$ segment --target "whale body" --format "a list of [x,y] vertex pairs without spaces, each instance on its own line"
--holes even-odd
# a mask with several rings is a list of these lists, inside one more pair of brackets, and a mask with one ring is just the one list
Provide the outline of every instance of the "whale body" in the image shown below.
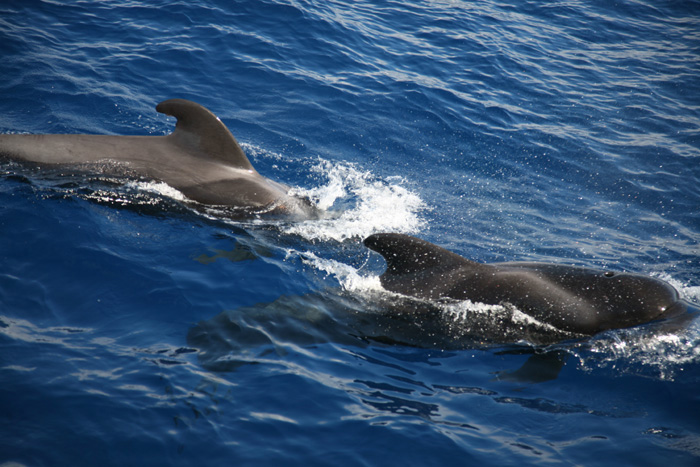
[[590,335],[609,329],[632,327],[649,322],[679,315],[687,310],[677,291],[666,282],[642,275],[552,264],[525,262],[512,262],[488,264],[474,262],[424,240],[401,234],[375,234],[365,239],[364,244],[384,257],[388,267],[380,279],[382,286],[389,291],[431,301],[443,299],[468,300],[492,305],[509,304],[539,321],[571,333]]
[[138,136],[55,134],[38,135],[20,134],[0,134],[0,158],[33,163],[40,167],[67,167],[106,175],[135,176],[164,182],[180,191],[189,199],[207,205],[225,206],[235,208],[235,212],[243,216],[265,213],[276,213],[304,217],[311,217],[316,211],[309,201],[289,195],[289,187],[265,178],[257,172],[234,137],[223,123],[210,111],[197,103],[182,99],[170,99],[157,104],[156,111],[178,118],[175,129],[171,134],[163,136]]

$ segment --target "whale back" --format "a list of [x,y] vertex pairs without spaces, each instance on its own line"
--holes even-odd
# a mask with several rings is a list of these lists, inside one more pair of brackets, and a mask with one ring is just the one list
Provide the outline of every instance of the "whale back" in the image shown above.
[[485,264],[473,262],[431,243],[410,236],[397,234],[375,234],[365,239],[365,245],[385,257],[388,269],[380,278],[383,287],[389,291],[422,299],[434,300],[446,298],[471,301],[494,305],[510,304],[539,321],[565,331],[591,335],[607,329],[629,327],[655,320],[680,315],[687,309],[675,289],[664,281],[636,274],[597,270],[579,267],[551,264],[520,262]]

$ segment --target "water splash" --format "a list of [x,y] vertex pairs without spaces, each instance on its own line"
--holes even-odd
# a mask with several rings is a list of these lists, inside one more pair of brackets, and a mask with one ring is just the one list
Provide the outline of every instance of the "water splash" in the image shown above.
[[170,198],[177,201],[184,202],[190,201],[182,192],[164,182],[150,181],[131,181],[124,185],[126,189],[130,188],[141,191],[153,193],[162,196]]
[[425,204],[419,196],[402,185],[404,181],[398,177],[383,180],[379,179],[370,172],[361,170],[354,164],[345,162],[341,163],[320,160],[312,169],[327,180],[325,184],[314,188],[306,189],[299,188],[293,189],[293,194],[308,197],[320,208],[339,212],[339,214],[322,219],[305,221],[289,225],[284,229],[285,233],[298,235],[310,240],[329,240],[342,241],[353,238],[363,238],[377,232],[388,231],[403,233],[416,233],[425,225],[425,221],[419,214],[427,208]]
[[581,345],[582,349],[576,349],[572,351],[579,359],[582,368],[586,370],[611,368],[618,374],[632,374],[657,379],[673,381],[691,367],[695,367],[700,364],[700,323],[696,320],[685,329],[666,332],[652,332],[646,327],[641,327],[611,331],[600,335]]
[[309,252],[300,253],[294,250],[288,250],[287,256],[300,256],[303,262],[315,269],[334,277],[339,283],[342,290],[366,295],[372,293],[383,292],[379,277],[375,275],[363,275],[360,270],[348,264],[337,261],[332,259],[322,258],[313,253]]

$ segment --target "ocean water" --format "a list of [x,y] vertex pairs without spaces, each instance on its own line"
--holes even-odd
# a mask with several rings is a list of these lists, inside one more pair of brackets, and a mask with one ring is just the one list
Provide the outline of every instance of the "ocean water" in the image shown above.
[[[154,111],[157,102],[176,97],[197,101],[217,114],[242,144],[258,171],[306,196],[332,216],[303,222],[257,219],[236,223],[215,212],[193,211],[177,191],[163,184],[90,176],[65,178],[2,161],[0,176],[0,465],[698,465],[700,458],[700,79],[700,4],[696,1],[543,2],[387,1],[228,1],[148,2],[23,0],[0,3],[0,133],[164,134],[172,131],[174,120]],[[645,273],[671,282],[691,305],[685,320],[606,332],[590,338],[545,342],[537,337],[552,331],[519,315],[472,303],[452,304],[427,321],[418,302],[398,317],[381,313],[398,299],[383,292],[378,282],[385,263],[361,244],[365,236],[382,231],[411,233],[477,261],[546,261]]]

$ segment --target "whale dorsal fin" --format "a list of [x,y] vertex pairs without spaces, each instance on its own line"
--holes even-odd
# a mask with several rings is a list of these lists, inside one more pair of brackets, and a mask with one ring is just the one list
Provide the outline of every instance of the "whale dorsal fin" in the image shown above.
[[182,99],[171,99],[159,103],[156,107],[157,111],[177,118],[176,126],[171,136],[177,139],[178,143],[192,149],[199,157],[207,157],[235,167],[250,170],[255,170],[234,137],[223,123],[210,111],[204,107],[194,102]]
[[391,233],[382,233],[369,236],[363,242],[369,248],[381,254],[387,262],[387,269],[384,275],[397,275],[421,272],[425,270],[437,268],[443,271],[460,267],[477,264],[443,248],[423,240],[407,235]]

